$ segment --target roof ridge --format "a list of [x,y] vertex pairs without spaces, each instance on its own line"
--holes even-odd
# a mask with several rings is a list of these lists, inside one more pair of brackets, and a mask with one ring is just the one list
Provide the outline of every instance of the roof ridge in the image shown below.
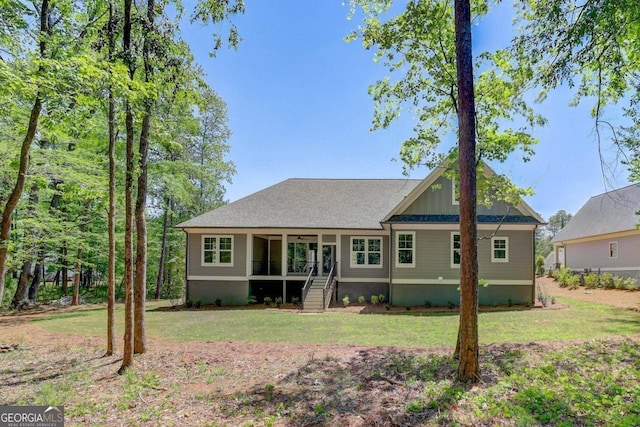
[[618,188],[609,190],[602,193],[591,196],[591,198],[595,198],[607,195],[609,194],[627,189],[631,187],[636,187],[640,188],[640,181],[636,183],[628,184],[628,185]]

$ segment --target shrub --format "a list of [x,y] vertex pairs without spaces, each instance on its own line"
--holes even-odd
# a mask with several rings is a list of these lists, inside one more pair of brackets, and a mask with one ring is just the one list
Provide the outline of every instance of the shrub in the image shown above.
[[346,294],[342,300],[344,307],[347,307],[349,305],[350,301],[348,294],[347,296]]
[[282,297],[278,297],[275,299],[275,303],[278,308],[282,305],[283,301],[283,298]]
[[384,294],[380,294],[378,297],[379,303],[381,304],[385,302],[385,296]]
[[571,289],[577,289],[580,285],[580,277],[577,275],[573,274],[568,277],[568,278],[566,282],[566,286],[568,286],[570,290]]
[[387,303],[385,306],[386,310],[390,310],[392,307],[391,303]]
[[359,296],[358,299],[358,303],[360,304],[364,304],[365,302],[365,297],[363,296]]
[[376,295],[372,295],[370,300],[371,304],[376,305],[378,304],[379,300],[378,296]]
[[541,277],[544,273],[545,267],[544,269],[545,259],[542,255],[538,255],[536,258],[535,262],[536,268],[536,274]]
[[188,308],[192,308],[193,306],[193,301],[191,299],[187,299],[185,302],[185,307]]
[[257,298],[255,296],[251,295],[247,298],[248,305],[249,304],[253,304],[257,303]]
[[611,289],[615,287],[615,283],[614,276],[610,273],[604,273],[600,276],[600,280],[601,286],[607,289]]
[[263,301],[265,306],[270,306],[273,301],[272,298],[267,296],[268,297],[264,297]]
[[291,300],[292,303],[294,307],[297,307],[300,303],[300,298],[296,297],[292,297]]
[[[569,286],[569,281],[572,276],[574,276],[573,272],[568,268],[564,267],[562,268],[554,271],[553,275],[554,279],[558,282],[560,287],[565,287]],[[579,282],[579,277],[578,279],[578,284]]]
[[632,277],[628,277],[624,279],[624,289],[631,290],[638,290],[638,281],[636,278]]
[[221,307],[222,305],[222,299],[220,298],[216,298],[214,302],[217,307]]
[[591,272],[591,273],[586,274],[583,276],[585,288],[592,289],[596,288],[600,286],[600,277],[595,273]]
[[431,308],[433,306],[431,301],[426,299],[424,304],[426,308]]
[[447,307],[450,309],[452,309],[456,307],[456,306],[452,301],[448,301],[447,303]]

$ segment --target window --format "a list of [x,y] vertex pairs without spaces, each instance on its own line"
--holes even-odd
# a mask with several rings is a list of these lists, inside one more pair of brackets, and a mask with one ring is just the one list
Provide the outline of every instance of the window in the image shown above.
[[378,237],[351,237],[351,267],[382,267],[382,238]]
[[415,267],[414,259],[415,237],[415,232],[403,233],[398,233],[396,236],[396,267]]
[[491,258],[492,262],[509,262],[508,249],[508,237],[493,237],[492,240],[492,256]]
[[617,259],[618,257],[618,242],[616,241],[609,243],[609,258],[612,259]]
[[233,236],[202,236],[202,266],[233,266]]
[[460,266],[461,252],[461,247],[460,234],[456,232],[451,233],[451,268],[455,268]]

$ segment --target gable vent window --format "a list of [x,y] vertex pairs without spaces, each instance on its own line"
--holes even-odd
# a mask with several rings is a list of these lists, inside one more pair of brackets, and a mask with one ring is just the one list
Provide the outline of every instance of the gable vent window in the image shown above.
[[414,257],[415,241],[415,232],[406,232],[404,233],[398,233],[396,236],[396,267],[415,267]]
[[507,237],[493,237],[492,240],[492,256],[491,258],[492,262],[509,262],[509,242]]
[[612,259],[617,259],[618,257],[618,242],[616,241],[609,243],[609,258]]
[[202,266],[233,266],[233,236],[202,236]]
[[351,258],[350,267],[371,267],[382,268],[382,237],[351,237]]

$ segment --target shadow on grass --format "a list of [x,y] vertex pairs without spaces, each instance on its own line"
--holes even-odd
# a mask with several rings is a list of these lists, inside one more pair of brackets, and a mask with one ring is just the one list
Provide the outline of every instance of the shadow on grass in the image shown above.
[[[328,357],[320,359],[310,358],[302,368],[290,373],[275,383],[269,383],[258,386],[248,392],[235,395],[233,399],[225,399],[220,409],[230,418],[243,413],[258,413],[286,419],[288,425],[304,426],[337,425],[384,425],[397,426],[431,424],[447,424],[450,410],[465,398],[471,388],[455,379],[457,364],[448,350],[424,353],[417,351],[382,348],[359,350],[353,357]],[[483,376],[482,383],[490,384],[506,372],[516,370],[526,352],[509,350],[506,357],[504,346],[496,346],[483,352],[483,364],[491,360],[493,374]]]

